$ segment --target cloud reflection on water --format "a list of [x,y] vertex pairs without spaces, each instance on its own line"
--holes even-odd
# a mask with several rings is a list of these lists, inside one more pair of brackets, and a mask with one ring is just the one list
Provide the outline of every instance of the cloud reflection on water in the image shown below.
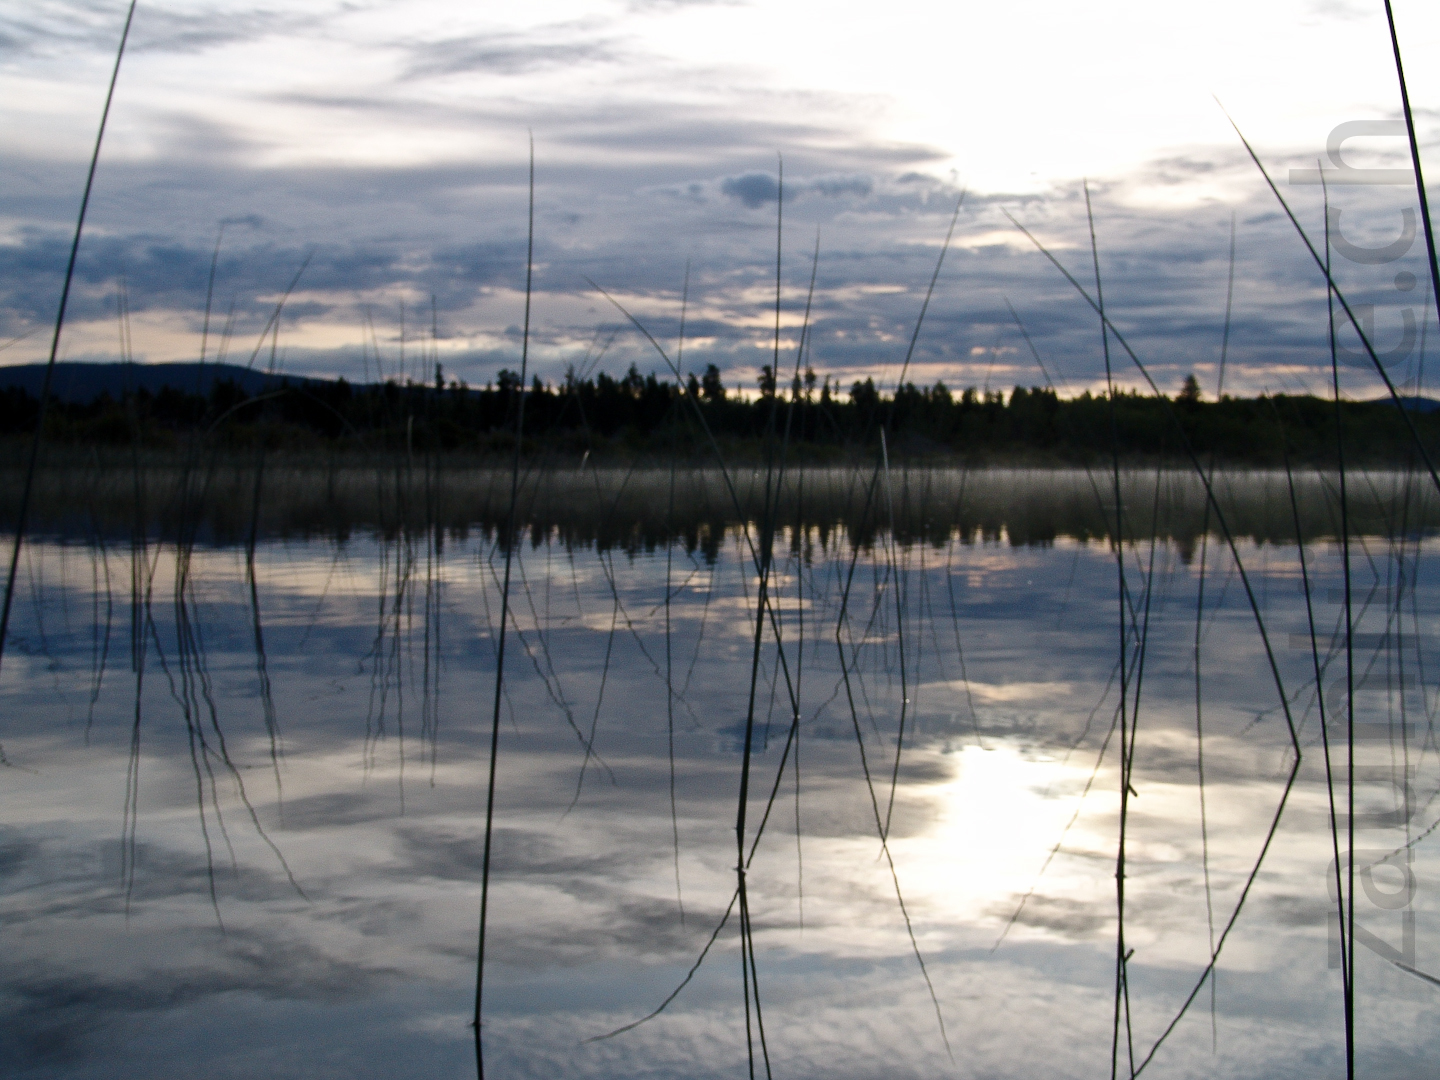
[[[224,548],[195,551],[185,609],[203,633],[205,670],[234,773],[214,754],[192,768],[189,734],[160,660],[176,672],[172,561],[157,562],[139,752],[139,828],[127,914],[119,836],[134,701],[121,616],[88,747],[82,735],[94,647],[89,550],[50,542],[29,549],[38,598],[18,632],[28,661],[4,668],[6,775],[0,877],[7,934],[4,1050],[32,1076],[180,1075],[204,1059],[206,1075],[466,1074],[485,753],[495,587],[483,541],[451,542],[432,574],[441,606],[439,651],[423,644],[423,544],[355,536],[341,551],[324,541],[262,544],[258,578],[282,756],[278,797],[258,692],[241,557]],[[672,854],[665,730],[663,552],[610,558],[545,542],[520,552],[528,591],[514,606],[523,642],[509,671],[492,906],[495,1068],[522,1076],[728,1076],[744,1064],[736,943],[728,934],[669,1013],[614,1041],[579,1043],[647,1013],[681,979],[733,890],[734,725],[743,718],[752,590],[732,543],[671,602],[675,678],[688,684],[675,711],[681,924]],[[910,704],[889,847],[965,1075],[1092,1075],[1108,1063],[1114,930],[1115,744],[1095,767],[1116,707],[1114,565],[1107,547],[1062,539],[1037,548],[986,543],[900,548]],[[781,1075],[929,1075],[948,1068],[881,853],[834,651],[837,565],[821,556],[783,567],[778,611],[802,673],[799,805],[788,771],[749,880],[771,1052]],[[1281,829],[1221,960],[1212,1058],[1208,990],[1150,1068],[1159,1076],[1294,1075],[1340,1059],[1338,975],[1327,967],[1329,835],[1308,651],[1279,655],[1307,757]],[[1137,1047],[1148,1048],[1196,980],[1209,951],[1194,744],[1193,672],[1195,563],[1163,544],[1156,556],[1130,834],[1127,926]],[[1239,900],[1292,759],[1249,610],[1214,548],[1203,639],[1210,878],[1217,926]],[[901,696],[894,599],[883,548],[865,551],[845,641],[877,797],[886,800]],[[1435,1047],[1422,1022],[1434,989],[1361,950],[1361,1053],[1378,1076]],[[1277,640],[1305,627],[1293,550],[1252,543],[1240,546]],[[1437,760],[1425,702],[1412,693],[1406,743],[1365,743],[1366,765],[1411,753],[1414,835],[1432,822]],[[779,764],[787,722],[783,685],[763,709],[756,820]],[[1429,849],[1416,845],[1418,968],[1434,969]],[[298,896],[241,803],[239,785],[305,892]],[[1372,905],[1358,916],[1381,939],[1400,940],[1395,914]],[[1364,813],[1393,811],[1398,786],[1361,787]],[[1408,632],[1433,625],[1424,563]],[[213,909],[196,794],[202,792],[222,934]],[[1366,688],[1359,701],[1366,717],[1387,717],[1397,699]],[[1361,828],[1365,848],[1404,843],[1402,830]],[[1334,552],[1309,552],[1324,589],[1337,578]],[[591,721],[598,755],[575,795]],[[608,643],[612,658],[598,715],[595,700]],[[1378,650],[1367,662],[1394,665],[1406,650]],[[1375,608],[1363,629],[1380,634],[1386,612]]]

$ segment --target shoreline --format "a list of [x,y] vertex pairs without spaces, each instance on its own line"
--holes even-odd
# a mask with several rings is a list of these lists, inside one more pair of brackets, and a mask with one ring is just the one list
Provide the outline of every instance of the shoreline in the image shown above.
[[[438,455],[372,455],[367,458],[252,453],[190,458],[175,454],[90,456],[89,461],[52,453],[38,471],[32,517],[36,528],[53,536],[137,536],[199,539],[223,544],[249,538],[403,531],[498,532],[508,505],[510,470],[491,461]],[[1113,531],[1113,478],[1109,469],[945,466],[899,462],[889,467],[791,465],[778,488],[779,523],[790,538],[811,534],[823,546],[837,530],[861,546],[892,530],[899,543],[1004,540],[1015,546],[1049,544],[1060,538],[1109,541]],[[691,549],[719,542],[729,530],[763,518],[768,476],[761,466],[618,465],[538,466],[531,462],[522,469],[519,527],[535,537],[555,533],[567,542],[639,550],[681,538]],[[1289,481],[1284,470],[1216,468],[1209,512],[1203,482],[1192,468],[1150,465],[1121,468],[1126,542],[1162,539],[1188,546],[1206,533],[1222,536],[1221,520],[1236,539],[1288,545],[1296,540]],[[1440,500],[1427,473],[1415,470],[1376,469],[1348,471],[1351,535],[1423,535],[1440,528]],[[1326,540],[1339,536],[1335,475],[1308,469],[1292,472],[1304,540]],[[13,529],[24,474],[16,465],[0,465],[0,530]]]

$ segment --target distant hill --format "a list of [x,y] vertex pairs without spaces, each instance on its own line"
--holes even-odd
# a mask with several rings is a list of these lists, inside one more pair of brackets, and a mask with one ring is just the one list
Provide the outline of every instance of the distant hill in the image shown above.
[[[208,396],[213,383],[222,380],[233,381],[252,397],[284,379],[292,385],[330,382],[291,375],[272,376],[263,371],[232,364],[185,362],[152,364],[118,363],[56,362],[51,391],[56,400],[76,404],[88,404],[105,391],[118,400],[127,390],[145,389],[153,394],[167,386],[187,393]],[[37,398],[42,388],[45,369],[44,363],[0,367],[0,389],[18,386]]]
[[[1401,395],[1398,400],[1401,407],[1408,411],[1425,414],[1433,413],[1440,409],[1440,400],[1419,396],[1405,396]],[[1394,400],[1387,396],[1376,400],[1382,403],[1392,404]]]

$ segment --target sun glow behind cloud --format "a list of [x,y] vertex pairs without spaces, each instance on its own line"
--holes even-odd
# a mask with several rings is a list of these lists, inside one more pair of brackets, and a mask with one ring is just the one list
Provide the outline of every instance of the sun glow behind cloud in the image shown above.
[[[268,163],[414,164],[472,159],[476,153],[521,160],[527,115],[609,102],[644,111],[659,103],[744,118],[780,115],[799,125],[834,124],[826,140],[924,147],[938,176],[952,168],[979,191],[1036,190],[1083,175],[1118,178],[1177,147],[1231,145],[1233,133],[1211,96],[1218,96],[1261,145],[1317,148],[1338,115],[1394,113],[1397,95],[1381,10],[1297,1],[1258,6],[1233,0],[1205,8],[1125,2],[1083,8],[1055,0],[1022,6],[934,4],[905,0],[884,7],[857,3],[529,4],[518,8],[466,10],[421,0],[369,5],[289,4],[283,16],[230,5],[194,3],[140,11],[111,153],[154,154],[168,121],[184,119],[240,131]],[[105,19],[92,6],[90,36],[36,46],[39,55],[11,64],[5,81],[28,92],[10,112],[24,150],[82,153],[92,126],[88,99],[103,93],[103,79],[75,78],[77,57],[94,77],[104,74]],[[1407,48],[1420,58],[1440,40],[1440,14],[1420,4],[1399,11]],[[1419,63],[1409,73],[1418,104],[1433,97],[1440,79]]]

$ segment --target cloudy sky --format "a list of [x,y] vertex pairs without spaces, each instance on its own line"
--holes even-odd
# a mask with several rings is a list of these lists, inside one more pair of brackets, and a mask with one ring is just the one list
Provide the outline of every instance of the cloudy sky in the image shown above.
[[[791,365],[819,235],[810,361],[821,376],[895,379],[957,199],[965,199],[909,376],[993,388],[1045,382],[1005,303],[1010,300],[1062,391],[1104,382],[1097,319],[1004,214],[1011,213],[1092,283],[1082,181],[1091,183],[1107,305],[1164,388],[1194,371],[1213,392],[1224,319],[1231,219],[1237,227],[1229,390],[1322,390],[1328,364],[1324,292],[1315,269],[1214,99],[1224,102],[1317,239],[1325,222],[1319,187],[1288,182],[1290,168],[1314,168],[1337,124],[1398,118],[1398,94],[1381,4],[1320,0],[1194,5],[1029,3],[1013,5],[706,0],[458,5],[427,0],[298,0],[268,6],[235,0],[141,0],[104,147],[62,358],[105,360],[119,356],[118,296],[126,296],[135,358],[157,362],[198,356],[210,255],[221,238],[209,353],[248,363],[260,328],[303,263],[276,345],[283,370],[363,378],[402,373],[429,378],[436,351],[449,374],[478,384],[518,364],[525,264],[527,138],[533,133],[537,169],[532,365],[549,380],[576,366],[664,368],[592,285],[602,285],[665,341],[675,342],[689,266],[685,367],[717,363],[729,384],[752,387],[773,346],[778,158],[784,157],[782,347]],[[0,363],[43,360],[87,160],[125,10],[123,0],[3,0],[0,16]],[[1414,378],[1434,334],[1420,238],[1403,244],[1414,187],[1337,183],[1330,193],[1349,247],[1336,252],[1337,275],[1400,378]],[[1440,74],[1419,62],[1440,44],[1440,12],[1411,0],[1396,7],[1424,149],[1440,135]],[[1370,136],[1348,140],[1339,163],[1354,168],[1407,167],[1402,139]],[[1346,374],[1352,394],[1374,393],[1376,380],[1355,363]],[[1399,253],[1362,254],[1401,238]]]

